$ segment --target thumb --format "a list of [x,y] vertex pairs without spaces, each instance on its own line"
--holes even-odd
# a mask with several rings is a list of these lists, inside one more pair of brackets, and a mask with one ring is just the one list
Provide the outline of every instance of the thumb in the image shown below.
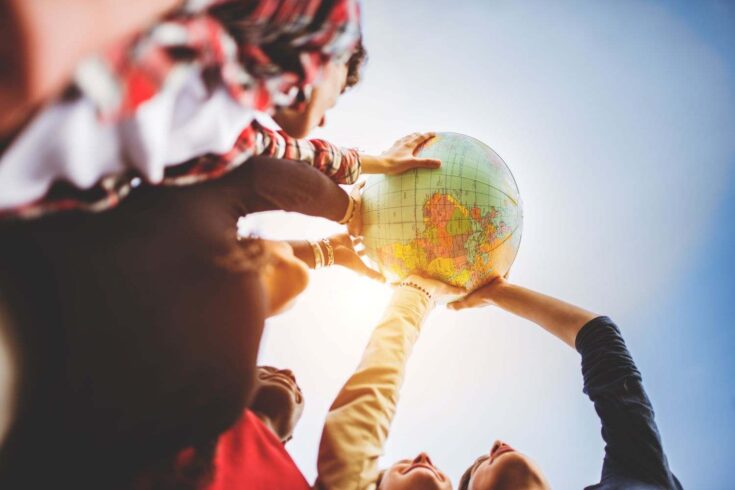
[[448,309],[456,310],[460,310],[477,306],[480,302],[476,296],[471,294],[466,297],[456,301],[451,302],[446,305]]

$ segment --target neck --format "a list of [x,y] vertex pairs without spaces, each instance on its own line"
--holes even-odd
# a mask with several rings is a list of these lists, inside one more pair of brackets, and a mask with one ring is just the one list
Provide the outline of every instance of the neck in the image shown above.
[[275,422],[269,417],[257,411],[252,411],[256,416],[280,441],[280,437],[277,432]]

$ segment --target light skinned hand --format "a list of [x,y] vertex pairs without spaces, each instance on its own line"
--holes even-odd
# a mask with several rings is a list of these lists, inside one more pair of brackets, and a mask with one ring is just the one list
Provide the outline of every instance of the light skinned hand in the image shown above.
[[365,253],[365,249],[356,250],[356,247],[362,244],[362,238],[354,238],[346,233],[329,236],[328,239],[334,250],[334,264],[350,269],[359,274],[381,282],[385,282],[385,277],[379,272],[367,266],[361,258]]
[[439,168],[441,165],[441,161],[434,158],[422,158],[415,156],[427,142],[437,135],[435,133],[413,133],[398,140],[389,148],[379,156],[360,154],[360,161],[362,164],[362,173],[367,174],[377,174],[396,175],[415,168]]
[[367,182],[363,181],[353,186],[350,196],[354,199],[354,209],[352,217],[347,224],[347,229],[349,234],[354,237],[362,236],[363,222],[361,204],[362,190]]
[[420,286],[428,291],[435,303],[441,303],[450,298],[466,294],[466,289],[459,287],[453,286],[436,279],[424,277],[416,274],[412,274],[405,278],[404,281],[410,281]]
[[505,277],[497,277],[489,283],[475,290],[465,297],[461,299],[447,304],[447,308],[455,310],[459,310],[469,308],[474,308],[488,306],[496,306],[494,299],[498,291],[503,287],[507,285],[507,281]]
[[396,141],[389,149],[382,153],[381,157],[385,159],[386,167],[384,173],[388,175],[396,175],[415,168],[424,168],[435,169],[441,167],[441,161],[433,158],[424,158],[416,157],[422,146],[437,135],[433,132],[426,133],[413,133],[402,138]]

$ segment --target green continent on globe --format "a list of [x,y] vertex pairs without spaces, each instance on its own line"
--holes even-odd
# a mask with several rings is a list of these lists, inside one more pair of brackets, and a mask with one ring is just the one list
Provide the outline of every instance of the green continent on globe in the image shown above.
[[457,133],[440,133],[420,150],[417,156],[442,159],[442,168],[433,170],[425,169],[413,170],[397,176],[377,176],[370,178],[363,194],[363,213],[365,244],[368,255],[379,264],[384,272],[399,279],[416,272],[440,279],[447,283],[473,290],[495,277],[507,273],[515,258],[520,242],[522,226],[522,210],[518,188],[509,169],[496,153],[478,140]]

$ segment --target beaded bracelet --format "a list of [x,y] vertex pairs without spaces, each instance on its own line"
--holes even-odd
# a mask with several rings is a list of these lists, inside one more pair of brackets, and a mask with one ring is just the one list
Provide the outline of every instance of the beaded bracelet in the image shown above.
[[308,242],[312,249],[314,255],[315,269],[320,268],[324,266],[324,256],[320,246],[317,242],[308,241]]
[[416,283],[411,281],[403,281],[398,285],[402,286],[409,287],[417,290],[426,295],[426,297],[430,300],[428,301],[433,301],[433,297],[431,293],[423,287]]
[[348,195],[349,200],[347,209],[343,218],[337,223],[341,224],[345,224],[349,223],[352,219],[354,215],[356,204],[355,198],[351,195]]
[[323,244],[324,244],[327,251],[327,261],[325,265],[325,267],[330,267],[335,264],[334,263],[334,250],[331,244],[327,238],[325,238],[321,240]]

